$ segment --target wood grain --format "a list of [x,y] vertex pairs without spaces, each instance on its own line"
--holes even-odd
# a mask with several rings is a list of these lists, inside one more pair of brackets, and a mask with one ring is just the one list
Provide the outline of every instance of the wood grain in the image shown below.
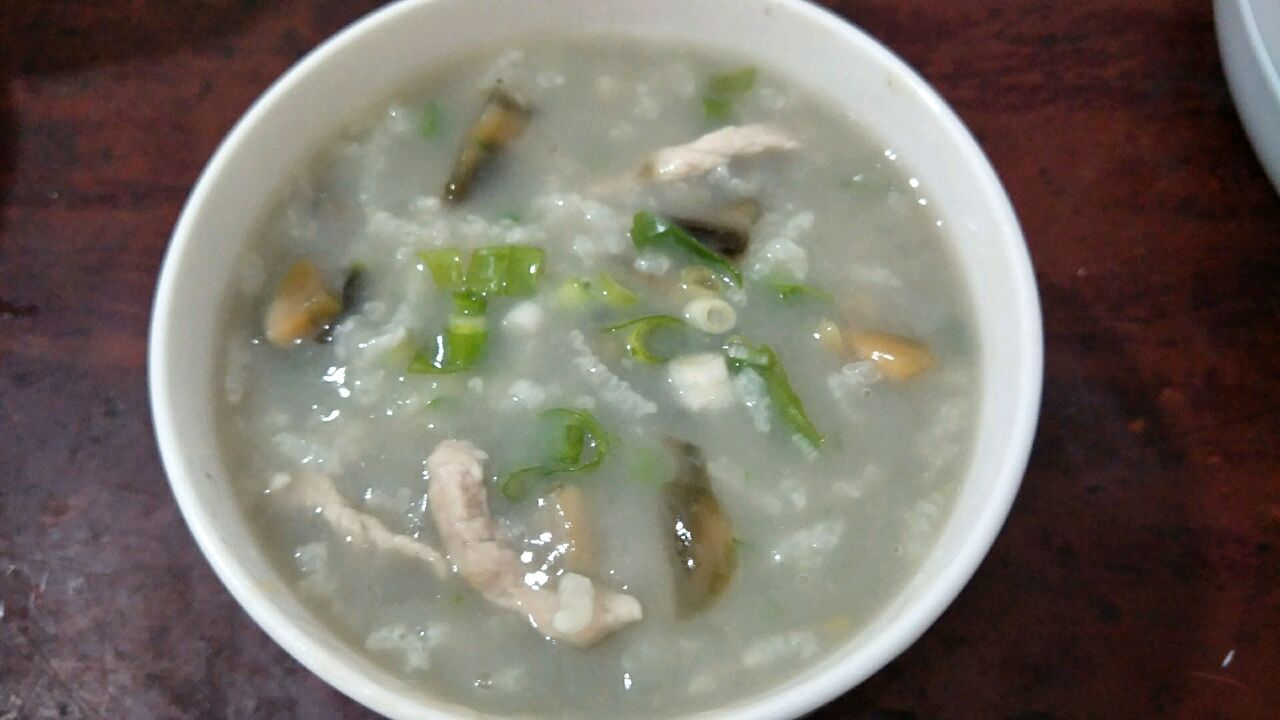
[[[1253,157],[1230,102],[1218,60],[1210,4],[1201,0],[972,0],[853,0],[828,4],[897,51],[941,91],[978,136],[1011,193],[1034,258],[1046,315],[1047,369],[1043,416],[1024,489],[996,546],[958,601],[918,643],[871,680],[815,715],[821,718],[1275,718],[1280,696],[1280,202]],[[367,718],[371,715],[306,672],[265,637],[222,589],[191,542],[170,496],[154,449],[144,378],[146,327],[158,264],[185,194],[219,140],[253,99],[301,54],[376,4],[367,0],[147,2],[140,0],[4,0],[0,5],[0,457],[0,718]]]

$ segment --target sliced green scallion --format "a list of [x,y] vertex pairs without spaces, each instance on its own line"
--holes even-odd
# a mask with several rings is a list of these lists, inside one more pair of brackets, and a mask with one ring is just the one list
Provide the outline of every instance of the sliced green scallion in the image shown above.
[[417,253],[440,289],[453,292],[464,288],[473,293],[502,296],[528,296],[535,293],[544,262],[545,253],[541,248],[527,245],[485,246],[474,251],[465,267],[461,250],[454,248],[430,249]]
[[686,326],[681,319],[667,315],[653,315],[635,319],[605,328],[607,332],[625,332],[625,348],[630,356],[643,363],[654,364],[669,360],[670,356],[656,352],[650,346],[651,336],[661,328],[681,328]]
[[540,417],[555,424],[549,428],[550,440],[545,450],[549,460],[542,464],[521,469],[506,476],[499,482],[499,489],[505,497],[514,502],[524,498],[535,481],[557,474],[587,472],[597,469],[603,462],[609,451],[609,435],[590,411],[584,409],[554,408],[542,413]]
[[454,293],[454,307],[449,316],[445,331],[435,337],[432,347],[425,351],[419,350],[411,360],[408,369],[412,373],[435,374],[448,374],[470,369],[477,365],[484,355],[488,337],[486,312],[487,300],[483,295],[466,291]]
[[538,247],[526,245],[507,245],[480,248],[472,253],[465,278],[465,286],[470,292],[491,295],[520,297],[535,294],[544,261],[544,251]]
[[640,300],[637,295],[608,274],[603,273],[597,276],[593,284],[593,288],[597,296],[607,305],[616,309],[621,309],[635,305]]
[[774,350],[768,344],[753,348],[740,338],[732,338],[725,347],[729,366],[733,372],[752,371],[758,373],[764,381],[768,394],[778,413],[794,432],[816,450],[825,440],[809,418],[801,400],[790,384],[784,369]]
[[748,66],[733,71],[712,75],[709,80],[707,90],[702,99],[704,114],[709,120],[722,121],[729,119],[732,115],[735,101],[753,89],[756,81],[757,71],[754,66]]
[[418,255],[431,274],[434,281],[439,289],[451,292],[461,289],[465,275],[461,250],[454,248],[421,250]]
[[671,475],[671,457],[660,446],[656,446],[640,441],[626,445],[621,448],[623,457],[627,460],[627,477],[632,480],[643,484],[656,486],[665,483]]
[[706,118],[715,121],[724,121],[731,118],[733,109],[733,100],[724,96],[705,95],[702,99],[703,111]]
[[425,404],[425,408],[435,411],[447,411],[456,410],[461,407],[461,403],[457,397],[445,395],[441,395],[428,400]]
[[469,263],[464,273],[462,252],[455,248],[432,249],[419,252],[419,257],[427,267],[438,287],[453,293],[453,309],[449,316],[445,332],[436,336],[429,347],[418,351],[410,361],[408,371],[415,373],[437,374],[458,372],[474,368],[484,356],[488,338],[486,314],[488,296],[526,296],[535,295],[544,260],[544,250],[530,245],[504,245],[479,248],[472,253]]
[[421,118],[419,124],[419,132],[425,138],[433,138],[438,135],[442,128],[443,120],[443,111],[442,107],[438,102],[432,101],[428,101],[424,106]]
[[573,278],[565,281],[556,291],[556,303],[565,308],[582,308],[594,302],[598,302],[615,309],[624,309],[632,306],[639,302],[639,296],[608,274],[602,273],[593,279]]
[[642,211],[635,214],[630,234],[634,245],[639,250],[654,249],[668,251],[674,249],[682,251],[717,272],[730,284],[738,287],[742,287],[742,275],[727,258],[709,248],[684,229],[666,219],[646,211]]
[[555,291],[555,301],[558,306],[570,309],[581,309],[590,304],[593,298],[591,290],[591,281],[579,278],[573,278],[563,282]]
[[769,286],[780,300],[788,304],[798,302],[807,299],[812,299],[827,302],[833,302],[831,294],[819,288],[806,284],[778,282],[769,282]]
[[709,94],[723,96],[729,96],[745,94],[753,89],[757,76],[757,69],[753,66],[746,66],[735,70],[723,73],[712,75],[709,82]]

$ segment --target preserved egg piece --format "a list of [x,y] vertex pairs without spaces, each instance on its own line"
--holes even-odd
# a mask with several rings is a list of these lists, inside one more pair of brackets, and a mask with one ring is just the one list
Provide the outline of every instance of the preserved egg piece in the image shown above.
[[529,122],[530,109],[527,104],[499,83],[493,87],[479,116],[467,133],[460,151],[444,190],[444,200],[449,203],[459,203],[469,195],[477,171],[494,155],[523,133]]
[[675,477],[663,486],[662,493],[666,511],[665,521],[674,542],[674,553],[677,563],[676,601],[678,617],[688,617],[709,608],[728,586],[737,568],[737,555],[730,521],[724,514],[712,489],[703,454],[697,447],[689,443],[671,440],[669,444],[675,455],[677,463]]
[[750,242],[750,230],[761,217],[761,209],[759,203],[753,200],[743,200],[718,207],[713,210],[695,217],[681,217],[671,219],[674,223],[682,227],[708,248],[732,260],[740,258],[746,251]]
[[341,311],[343,305],[325,286],[320,272],[314,263],[304,259],[296,262],[288,271],[279,283],[268,307],[264,320],[265,335],[272,344],[281,347],[288,347],[305,338],[312,337]]
[[912,378],[930,369],[934,363],[933,355],[926,346],[919,342],[902,336],[879,332],[858,332],[847,335],[847,341],[850,350],[860,358],[874,361],[884,375],[893,380],[900,381]]
[[348,272],[342,290],[341,308],[338,313],[327,322],[315,339],[320,343],[327,343],[333,341],[333,328],[352,314],[363,302],[366,290],[366,281],[364,267],[356,263]]

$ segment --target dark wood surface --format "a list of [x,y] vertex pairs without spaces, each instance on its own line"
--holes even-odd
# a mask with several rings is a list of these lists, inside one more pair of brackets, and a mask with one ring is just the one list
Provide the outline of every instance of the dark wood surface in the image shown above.
[[[976,132],[1012,195],[1034,257],[1045,313],[1047,371],[1043,414],[1029,472],[1008,524],[971,584],[923,639],[872,679],[818,714],[822,718],[1276,718],[1280,711],[1280,202],[1250,151],[1224,84],[1207,0],[869,0],[835,6],[920,69]],[[162,252],[185,195],[217,143],[248,104],[305,51],[377,3],[366,0],[0,1],[0,718],[368,718],[370,714],[311,676],[265,637],[221,588],[187,534],[164,480],[152,439],[144,364],[149,305]]]

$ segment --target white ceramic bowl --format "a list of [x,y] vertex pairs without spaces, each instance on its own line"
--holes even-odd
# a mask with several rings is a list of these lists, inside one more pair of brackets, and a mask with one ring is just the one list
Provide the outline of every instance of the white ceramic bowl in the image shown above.
[[205,169],[178,222],[160,276],[151,328],[149,370],[153,413],[161,453],[176,499],[195,539],[226,587],[263,629],[300,662],[342,692],[382,714],[399,719],[474,717],[474,712],[433,699],[351,651],[299,603],[258,547],[235,502],[214,430],[216,315],[232,279],[233,262],[265,204],[291,171],[359,112],[378,103],[426,68],[461,51],[498,46],[506,39],[537,32],[614,31],[675,39],[747,53],[847,109],[898,153],[927,190],[944,224],[974,304],[981,347],[982,390],[976,444],[961,491],[936,547],[897,597],[843,649],[781,685],[698,717],[713,718],[780,718],[801,715],[860,683],[906,648],[938,617],[972,575],[1003,523],[1023,474],[1037,418],[1042,376],[1042,337],[1038,301],[1028,254],[1010,203],[985,156],[953,112],[914,72],[874,40],[826,11],[798,0],[404,0],[368,16],[316,49],[276,82],[237,124]]
[[1280,192],[1280,0],[1215,0],[1215,19],[1222,61],[1232,95],[1249,138],[1274,187]]

